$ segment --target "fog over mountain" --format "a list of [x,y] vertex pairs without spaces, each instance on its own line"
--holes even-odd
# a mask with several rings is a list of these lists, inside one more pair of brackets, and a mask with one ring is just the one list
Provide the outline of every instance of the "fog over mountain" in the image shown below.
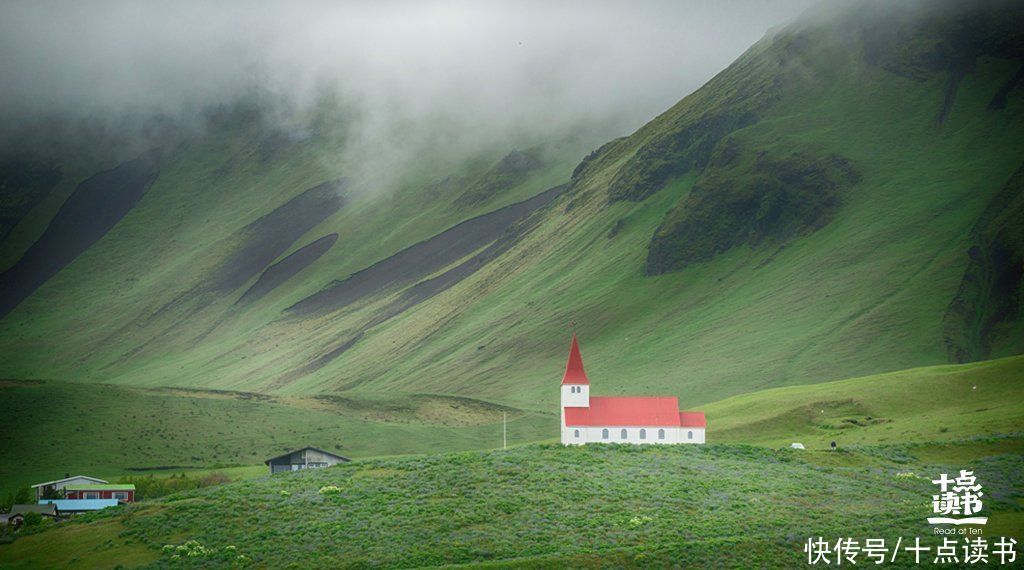
[[327,96],[342,100],[362,118],[357,129],[371,139],[405,138],[441,128],[454,144],[469,144],[484,131],[491,137],[507,134],[553,135],[580,123],[609,123],[622,133],[632,130],[710,78],[772,27],[793,18],[810,3],[805,0],[775,1],[737,0],[721,2],[557,2],[222,2],[5,2],[0,8],[0,49],[4,80],[0,84],[0,112],[8,125],[49,115],[104,120],[159,114],[189,119],[205,108],[255,96],[282,109],[299,109]]

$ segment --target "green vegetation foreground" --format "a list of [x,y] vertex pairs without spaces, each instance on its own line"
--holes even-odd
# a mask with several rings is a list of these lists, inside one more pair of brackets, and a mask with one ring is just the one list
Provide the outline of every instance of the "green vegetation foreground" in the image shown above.
[[[575,448],[541,444],[504,451],[476,452],[356,462],[326,469],[264,477],[176,495],[163,500],[110,510],[0,547],[0,565],[18,567],[90,565],[89,558],[102,551],[102,564],[169,564],[181,543],[198,554],[172,562],[232,562],[270,567],[367,567],[412,567],[504,561],[541,566],[681,564],[790,567],[804,563],[803,544],[810,536],[896,539],[916,536],[935,542],[925,519],[930,515],[931,476],[963,466],[927,466],[908,453],[895,458],[892,449],[849,452],[802,452],[737,445],[650,447],[597,445]],[[986,513],[993,518],[985,536],[1020,535],[1019,499],[1024,471],[1020,453],[974,458],[970,464],[987,490]],[[1020,448],[1018,439],[996,439],[987,443]]]

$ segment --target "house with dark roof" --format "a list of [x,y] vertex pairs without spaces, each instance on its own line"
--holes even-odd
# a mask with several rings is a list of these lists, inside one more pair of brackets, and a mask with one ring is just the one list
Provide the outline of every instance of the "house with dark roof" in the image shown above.
[[42,516],[54,519],[60,518],[60,512],[57,506],[51,504],[45,505],[16,504],[11,507],[11,513],[0,514],[0,525],[10,525],[15,527],[20,526],[24,519],[24,515],[31,512],[38,513]]
[[671,444],[705,444],[706,418],[703,412],[680,411],[677,397],[611,397],[591,396],[589,380],[585,372],[576,334],[572,338],[568,360],[561,384],[561,442],[566,445],[579,445],[590,443]]
[[350,459],[313,447],[306,447],[266,460],[265,464],[269,466],[271,474],[314,468],[320,468],[351,461]]

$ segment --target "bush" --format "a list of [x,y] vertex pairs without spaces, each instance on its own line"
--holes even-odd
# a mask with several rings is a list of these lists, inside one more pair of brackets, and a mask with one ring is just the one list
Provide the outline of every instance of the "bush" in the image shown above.
[[326,496],[336,496],[341,494],[343,490],[339,487],[334,485],[329,485],[319,488],[319,494]]
[[151,499],[161,497],[183,491],[197,489],[226,483],[231,481],[230,477],[221,472],[214,472],[203,476],[190,476],[184,473],[162,477],[151,474],[140,476],[130,476],[124,477],[119,481],[123,483],[134,484],[136,488],[136,499]]
[[36,512],[29,512],[24,515],[23,523],[26,528],[30,528],[38,526],[42,524],[43,518],[41,514]]

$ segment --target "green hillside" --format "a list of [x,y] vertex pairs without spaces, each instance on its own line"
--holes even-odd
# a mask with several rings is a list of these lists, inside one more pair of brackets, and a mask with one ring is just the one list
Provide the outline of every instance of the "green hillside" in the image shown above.
[[[112,479],[126,475],[257,465],[270,456],[310,444],[355,459],[402,455],[500,448],[503,417],[507,418],[507,442],[512,446],[557,440],[557,413],[533,412],[466,398],[427,395],[381,398],[346,392],[294,397],[242,392],[157,388],[132,388],[118,385],[0,381],[0,413],[9,420],[0,425],[5,455],[23,459],[0,464],[0,495],[74,471]],[[709,420],[708,442],[785,447],[797,441],[814,450],[827,449],[830,441],[846,446],[892,446],[922,450],[928,458],[959,457],[964,452],[1023,453],[1024,404],[1017,398],[1024,376],[1024,356],[970,364],[928,367],[819,384],[758,391],[702,406]],[[971,438],[991,442],[964,445]]]
[[714,426],[714,441],[752,443],[776,446],[798,441],[809,447],[826,448],[832,440],[844,445],[875,444],[924,444],[967,437],[1019,434],[1024,423],[1024,406],[1018,396],[1024,388],[1024,356],[970,364],[928,367],[814,385],[779,388],[737,396],[704,407],[709,423]]
[[[911,367],[1013,355],[1024,351],[1020,310],[1023,124],[1019,6],[1003,2],[885,4],[865,1],[818,8],[761,40],[711,81],[632,135],[609,142],[579,161],[604,135],[590,129],[553,141],[495,141],[470,155],[437,150],[395,166],[353,162],[344,114],[319,108],[284,128],[263,118],[258,105],[213,113],[202,132],[171,128],[142,159],[137,145],[97,144],[101,135],[77,132],[57,146],[7,164],[3,185],[21,185],[0,242],[6,315],[0,322],[0,369],[6,377],[97,381],[139,386],[177,386],[295,394],[342,391],[458,394],[532,410],[550,410],[570,324],[575,322],[597,393],[667,393],[693,406],[758,389],[826,381]],[[84,249],[75,231],[97,236]]]
[[18,458],[0,462],[0,497],[32,484],[82,472],[107,479],[129,474],[172,473],[188,470],[254,465],[284,452],[311,445],[352,458],[493,448],[502,446],[503,415],[507,420],[507,440],[511,445],[550,439],[557,428],[557,412],[529,412],[468,398],[423,395],[407,397],[369,398],[355,394],[325,394],[312,397],[282,397],[243,392],[166,389],[143,389],[100,384],[0,381],[0,412],[7,420],[0,423],[3,458]]

